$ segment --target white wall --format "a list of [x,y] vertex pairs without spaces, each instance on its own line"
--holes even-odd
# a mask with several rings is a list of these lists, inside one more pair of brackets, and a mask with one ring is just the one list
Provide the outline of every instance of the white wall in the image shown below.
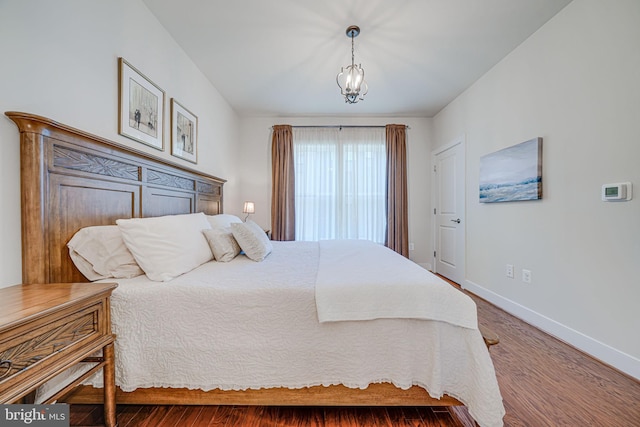
[[[465,132],[467,145],[467,246],[466,287],[608,363],[640,379],[640,318],[638,311],[640,295],[640,4],[637,0],[575,0],[434,118],[434,144],[443,145]],[[543,201],[485,204],[478,203],[479,158],[485,154],[532,138],[543,137]],[[634,199],[628,202],[606,203],[600,200],[601,184],[631,180],[635,191]],[[523,267],[532,271],[532,283],[528,285],[520,281]],[[516,279],[505,278],[505,264],[516,265]]]
[[[0,55],[2,62],[0,69],[0,112],[12,110],[38,114],[72,126],[228,180],[225,186],[225,205],[232,207],[238,204],[236,197],[238,185],[235,163],[237,159],[238,117],[217,91],[189,59],[146,7],[138,0],[85,1],[81,0],[52,1],[46,0],[0,2]],[[118,135],[117,124],[118,111],[117,96],[118,85],[117,60],[120,55],[166,91],[165,148],[162,152]],[[19,135],[16,125],[3,115],[0,119],[0,138],[2,149],[0,156],[0,201],[0,287],[21,283],[21,258],[19,164]],[[193,165],[170,155],[169,101],[172,96],[199,117],[198,165]]]
[[415,249],[409,253],[411,259],[426,267],[430,267],[431,240],[430,219],[428,215],[430,208],[429,192],[431,176],[429,172],[428,161],[430,151],[431,119],[402,117],[377,117],[373,118],[349,117],[254,117],[241,119],[241,157],[240,172],[241,192],[244,199],[254,201],[256,205],[256,213],[252,218],[265,229],[270,228],[271,184],[271,127],[276,124],[307,125],[384,125],[394,123],[405,124],[410,127],[407,133],[409,213],[409,237]]

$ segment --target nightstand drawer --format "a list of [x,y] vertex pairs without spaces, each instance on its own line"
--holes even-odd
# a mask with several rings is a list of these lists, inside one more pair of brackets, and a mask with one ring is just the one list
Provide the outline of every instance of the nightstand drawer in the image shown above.
[[3,382],[8,381],[17,374],[27,369],[33,368],[40,364],[52,361],[57,357],[62,357],[66,351],[78,346],[99,336],[98,320],[100,316],[102,308],[100,303],[86,309],[52,321],[44,325],[40,325],[36,322],[25,325],[17,330],[15,338],[4,342],[0,342],[0,388]]

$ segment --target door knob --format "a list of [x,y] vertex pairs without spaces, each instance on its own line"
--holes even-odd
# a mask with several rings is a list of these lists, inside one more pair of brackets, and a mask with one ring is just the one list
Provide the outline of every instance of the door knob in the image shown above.
[[454,220],[453,219],[449,221],[454,222],[459,224],[461,221],[459,218]]

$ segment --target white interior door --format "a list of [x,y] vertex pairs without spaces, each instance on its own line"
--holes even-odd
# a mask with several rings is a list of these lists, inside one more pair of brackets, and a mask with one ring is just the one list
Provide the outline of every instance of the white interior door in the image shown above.
[[434,209],[434,271],[463,286],[465,275],[465,162],[464,156],[465,150],[464,138],[460,138],[453,143],[439,150],[434,151],[433,157]]

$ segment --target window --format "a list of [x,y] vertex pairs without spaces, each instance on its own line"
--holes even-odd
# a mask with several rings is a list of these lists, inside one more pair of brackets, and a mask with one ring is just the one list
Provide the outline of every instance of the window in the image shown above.
[[365,239],[384,244],[386,228],[386,165],[385,128],[294,128],[293,133],[295,181],[296,240],[346,239]]

